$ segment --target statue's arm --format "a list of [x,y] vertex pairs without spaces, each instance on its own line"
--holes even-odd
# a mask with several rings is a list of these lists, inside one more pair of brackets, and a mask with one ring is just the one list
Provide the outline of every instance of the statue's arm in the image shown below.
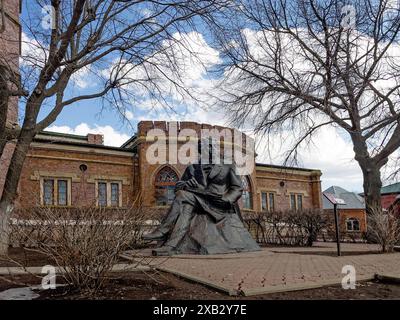
[[192,166],[188,166],[185,170],[180,180],[181,181],[187,181],[194,177],[194,170]]
[[228,178],[229,187],[228,191],[224,196],[224,200],[230,202],[230,203],[234,203],[241,197],[243,190],[242,181],[239,176],[235,173],[235,171],[233,167],[231,167],[229,171]]
[[194,176],[194,170],[192,166],[188,166],[185,170],[184,173],[181,178],[176,184],[175,187],[175,191],[182,190],[183,188],[184,190],[187,185],[187,181],[191,180]]

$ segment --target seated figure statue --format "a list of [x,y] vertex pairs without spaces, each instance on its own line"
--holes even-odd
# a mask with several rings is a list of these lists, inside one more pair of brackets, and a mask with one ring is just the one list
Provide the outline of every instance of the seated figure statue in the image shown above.
[[157,229],[153,232],[143,236],[143,240],[163,240],[163,245],[153,251],[153,255],[194,254],[217,254],[260,250],[259,246],[249,233],[243,224],[239,207],[237,202],[241,196],[243,191],[241,179],[236,173],[233,165],[219,164],[198,164],[188,165],[181,179],[176,185],[174,200],[168,212]]

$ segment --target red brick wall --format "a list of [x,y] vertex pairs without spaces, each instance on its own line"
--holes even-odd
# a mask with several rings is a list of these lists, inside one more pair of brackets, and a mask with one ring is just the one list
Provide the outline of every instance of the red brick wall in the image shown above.
[[[125,183],[122,184],[122,205],[125,207],[130,205],[136,193],[134,189],[133,172],[134,168],[133,161],[133,154],[125,156],[103,154],[102,150],[90,148],[80,148],[82,151],[70,150],[56,150],[36,147],[34,145],[30,150],[22,171],[19,187],[18,205],[23,206],[40,205],[40,182],[38,176],[47,172],[59,175],[66,174],[72,176],[72,190],[71,195],[73,207],[93,204],[95,200],[95,186],[94,179],[100,176],[113,178],[115,177],[124,178]],[[80,164],[86,164],[87,169],[83,174],[79,168]]]
[[[339,227],[341,231],[342,232],[346,232],[346,220],[350,218],[355,218],[359,220],[360,224],[360,232],[363,233],[367,231],[366,215],[366,211],[363,209],[339,209],[338,213],[339,219]],[[324,211],[328,216],[331,222],[331,228],[334,228],[334,214],[332,209],[328,209],[330,210],[324,210]]]
[[[17,74],[19,73],[20,37],[19,13],[20,7],[20,0],[4,0],[4,10],[6,14],[5,22],[5,30],[0,35],[0,64],[8,66]],[[5,177],[14,147],[12,144],[8,144],[0,158],[0,194],[2,193]],[[18,97],[12,97],[9,101],[7,124],[10,125],[17,122],[18,118]]]
[[[273,168],[268,168],[259,166],[256,171],[257,181],[256,179],[257,191],[255,198],[256,202],[255,205],[256,210],[261,210],[261,192],[273,192],[275,195],[275,208],[278,210],[286,210],[290,209],[290,193],[303,194],[303,208],[321,208],[321,195],[320,172],[294,171],[290,170],[290,171]],[[284,186],[280,186],[282,182]]]
[[19,12],[19,0],[4,0],[4,9],[6,17],[5,20],[5,28],[4,32],[0,33],[0,62],[4,65],[11,67],[14,72],[18,73],[19,67],[20,43],[20,35]]
[[385,195],[382,195],[381,198],[382,207],[385,209],[387,209],[393,204],[395,200],[398,195],[399,194],[389,194]]

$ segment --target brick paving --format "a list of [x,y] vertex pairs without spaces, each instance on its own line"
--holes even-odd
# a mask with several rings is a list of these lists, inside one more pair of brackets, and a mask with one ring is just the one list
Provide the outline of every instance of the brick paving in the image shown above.
[[[350,255],[336,257],[332,254],[335,250],[335,244],[318,243],[314,248],[285,248],[281,247],[265,248],[259,252],[206,256],[184,255],[164,259],[160,264],[160,258],[154,258],[154,263],[159,269],[179,275],[225,291],[230,294],[240,294],[251,295],[271,292],[296,290],[316,287],[324,285],[340,284],[344,275],[341,270],[346,264],[355,266],[357,280],[371,279],[377,274],[395,274],[400,276],[400,253],[382,254],[368,253],[377,250],[376,246],[364,244],[343,244],[342,251]],[[366,254],[351,255],[351,252],[362,252],[366,250]]]

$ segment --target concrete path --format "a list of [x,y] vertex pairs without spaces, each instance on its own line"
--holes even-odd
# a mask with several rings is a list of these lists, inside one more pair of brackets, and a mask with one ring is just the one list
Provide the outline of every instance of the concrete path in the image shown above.
[[[335,244],[318,243],[316,247],[308,248],[266,248],[259,252],[210,256],[183,255],[170,257],[160,264],[159,258],[154,259],[154,263],[158,263],[158,269],[198,282],[223,291],[231,295],[252,295],[283,291],[299,290],[320,287],[325,285],[340,284],[345,274],[342,274],[342,268],[347,265],[355,266],[357,281],[372,279],[378,274],[400,274],[400,253],[351,255],[339,257],[332,255],[335,249]],[[361,244],[346,244],[341,247],[343,252],[355,252],[376,250],[377,246]]]

